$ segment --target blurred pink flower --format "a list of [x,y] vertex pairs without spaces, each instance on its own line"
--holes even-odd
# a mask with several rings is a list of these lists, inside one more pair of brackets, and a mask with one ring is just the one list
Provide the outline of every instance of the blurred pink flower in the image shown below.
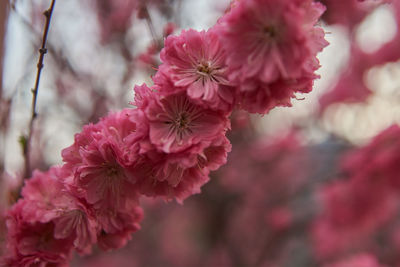
[[87,259],[88,260],[83,264],[79,266],[90,267],[109,267],[113,266],[124,267],[137,267],[142,266],[132,257],[128,257],[132,254],[128,252],[129,255],[119,254],[103,253],[94,257]]
[[97,15],[100,26],[101,36],[101,40],[103,43],[107,43],[113,40],[116,36],[116,35],[125,33],[128,29],[130,27],[131,21],[135,15],[138,8],[139,4],[137,0],[96,0],[94,1],[97,11]]
[[342,168],[356,179],[363,181],[372,183],[388,187],[388,190],[398,192],[400,189],[400,182],[398,178],[398,174],[400,171],[400,152],[400,128],[396,123],[381,132],[372,139],[370,143],[358,149],[351,151],[344,156],[342,162]]
[[340,24],[344,26],[349,27],[351,30],[365,18],[375,6],[383,1],[371,1],[349,0],[320,0],[327,8],[326,13],[322,16],[323,20],[329,24]]
[[332,89],[327,92],[319,99],[321,112],[322,110],[323,112],[325,108],[335,103],[356,103],[365,101],[373,92],[365,85],[364,78],[365,73],[371,66],[369,60],[369,56],[362,52],[359,47],[353,45],[351,49],[350,57],[349,62],[345,68],[339,79]]
[[335,256],[344,255],[348,250],[363,249],[370,247],[373,242],[373,237],[377,230],[390,220],[395,213],[398,207],[395,197],[386,190],[379,188],[372,184],[354,183],[342,183],[337,183],[326,187],[322,193],[323,214],[315,220],[312,230],[315,251],[317,259],[328,259]]
[[200,203],[188,202],[183,206],[175,208],[169,211],[170,213],[164,220],[160,235],[160,254],[169,262],[171,266],[179,267],[194,266],[198,266],[198,263],[206,257],[204,249],[205,247],[204,240],[195,235],[199,232],[199,228],[205,224],[204,219],[205,220],[201,205]]
[[319,191],[320,201],[323,207],[322,214],[316,219],[312,232],[318,258],[326,258],[345,253],[351,249],[367,248],[371,246],[375,234],[387,223],[392,221],[399,207],[399,200],[398,193],[400,184],[398,180],[399,166],[399,156],[400,142],[399,144],[400,129],[397,125],[393,125],[379,134],[368,144],[358,149],[351,151],[343,157],[342,168],[343,173],[347,176],[349,180],[342,180],[325,186]]
[[351,256],[346,259],[336,262],[336,263],[324,265],[324,267],[383,267],[385,266],[380,264],[375,256],[371,254],[365,253],[361,254],[359,254]]
[[[228,164],[220,169],[217,173],[220,182],[224,190],[238,196],[234,203],[235,208],[232,213],[230,211],[227,221],[226,230],[228,249],[235,251],[235,256],[231,256],[233,260],[238,259],[245,265],[254,266],[283,266],[278,262],[286,257],[275,258],[274,250],[285,251],[283,247],[290,237],[285,236],[299,225],[298,220],[306,220],[295,213],[290,204],[291,200],[296,198],[297,194],[305,184],[310,173],[311,160],[308,150],[300,144],[300,135],[294,132],[284,136],[280,136],[273,138],[263,138],[250,143],[246,140],[243,144],[236,143],[230,156]],[[307,212],[307,208],[303,207],[302,212]]]
[[[373,92],[367,86],[365,82],[365,76],[368,70],[376,66],[399,60],[400,56],[400,51],[398,48],[400,45],[400,31],[399,30],[392,40],[382,45],[378,50],[371,53],[364,52],[355,42],[352,43],[349,61],[338,81],[333,87],[320,98],[321,111],[323,111],[330,105],[341,102],[346,103],[354,103],[365,102]],[[342,1],[326,1],[328,5],[328,14],[337,13],[338,17],[352,20],[356,19],[357,21],[365,16],[377,6],[383,2],[391,3],[387,6],[393,9],[397,25],[400,26],[400,5],[399,1],[367,1],[364,3],[359,3],[354,0],[348,2]],[[357,18],[357,12],[350,16],[345,13],[355,7],[363,9],[361,18]],[[330,5],[335,8],[330,10]],[[351,38],[354,38],[354,32]],[[347,25],[351,27],[355,25]],[[347,24],[345,22],[339,22]]]
[[276,208],[271,210],[270,213],[266,214],[265,219],[267,223],[273,230],[277,231],[281,231],[286,230],[291,226],[293,219],[293,215],[291,210],[287,207],[278,207]]

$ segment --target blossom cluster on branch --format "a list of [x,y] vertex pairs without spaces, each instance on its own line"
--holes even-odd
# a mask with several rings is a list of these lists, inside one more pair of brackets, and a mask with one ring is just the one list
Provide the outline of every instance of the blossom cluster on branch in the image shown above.
[[154,85],[135,86],[135,98],[132,104],[136,107],[109,114],[97,123],[85,125],[81,133],[75,134],[75,143],[62,151],[64,165],[52,167],[48,172],[35,171],[22,190],[22,197],[9,211],[7,221],[8,232],[5,262],[7,266],[66,266],[73,250],[81,254],[89,254],[96,243],[103,250],[117,249],[125,245],[133,233],[139,229],[143,214],[139,201],[143,195],[181,202],[192,194],[199,193],[201,186],[209,180],[209,173],[226,163],[231,145],[225,134],[230,127],[229,117],[234,108],[238,108],[253,113],[264,114],[276,106],[290,106],[296,92],[306,93],[311,91],[319,64],[316,55],[327,45],[322,28],[316,25],[325,8],[322,4],[309,0],[240,0],[233,3],[231,9],[210,29],[206,31],[185,30],[180,35],[167,37],[161,53],[161,64],[153,78]]

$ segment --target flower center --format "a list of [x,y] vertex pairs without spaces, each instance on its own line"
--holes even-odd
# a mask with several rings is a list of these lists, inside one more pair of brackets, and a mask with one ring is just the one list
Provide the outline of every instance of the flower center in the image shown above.
[[189,114],[186,112],[179,112],[176,117],[170,121],[166,121],[165,124],[169,124],[170,125],[170,129],[176,132],[181,139],[185,133],[190,132],[191,132],[190,127],[192,120],[190,114]]
[[266,25],[262,27],[262,32],[264,37],[266,37],[270,39],[276,38],[278,36],[278,32],[276,28],[276,27],[270,25]]
[[163,123],[167,125],[169,131],[168,135],[175,134],[178,140],[182,140],[186,136],[192,134],[194,129],[197,125],[196,121],[202,116],[203,112],[194,105],[188,101],[186,97],[181,96],[170,100],[171,108],[166,115],[167,115],[163,121]]
[[40,236],[38,236],[38,242],[36,245],[38,249],[43,250],[48,250],[49,248],[49,246],[53,238],[53,232],[51,228],[49,227],[41,231]]
[[121,173],[120,170],[119,166],[116,163],[104,162],[101,165],[102,169],[104,172],[106,179],[112,181],[115,179],[113,178],[119,177],[120,173]]
[[198,72],[208,75],[210,75],[212,71],[212,69],[208,63],[201,63],[203,64],[198,65],[197,70]]
[[115,166],[106,166],[108,167],[106,173],[107,171],[107,176],[109,177],[113,177],[118,176],[119,172],[118,168]]
[[188,114],[187,114],[184,112],[180,114],[179,115],[176,122],[179,126],[182,129],[186,129],[190,123],[190,120]]

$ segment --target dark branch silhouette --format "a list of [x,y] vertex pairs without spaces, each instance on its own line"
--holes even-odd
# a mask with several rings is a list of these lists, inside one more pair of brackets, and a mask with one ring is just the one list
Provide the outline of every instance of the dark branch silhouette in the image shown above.
[[23,147],[23,151],[25,160],[25,171],[24,178],[28,178],[31,174],[31,164],[30,159],[31,141],[32,139],[34,122],[37,116],[36,106],[37,102],[38,91],[39,87],[41,72],[43,68],[44,56],[47,52],[46,43],[52,15],[55,3],[55,0],[52,0],[51,5],[47,10],[43,13],[46,18],[46,20],[42,40],[42,44],[39,50],[39,57],[37,65],[37,71],[35,83],[34,87],[32,90],[33,97],[32,100],[32,115],[29,124],[29,129],[28,136],[21,141]]

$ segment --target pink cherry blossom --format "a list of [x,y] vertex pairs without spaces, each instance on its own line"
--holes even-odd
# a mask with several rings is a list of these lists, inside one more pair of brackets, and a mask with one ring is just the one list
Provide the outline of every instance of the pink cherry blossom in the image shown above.
[[180,202],[185,198],[200,191],[200,187],[209,180],[208,173],[226,163],[227,154],[231,148],[229,141],[225,138],[225,133],[229,126],[229,122],[223,112],[212,110],[193,103],[185,93],[181,93],[165,96],[155,90],[143,85],[135,87],[136,95],[133,104],[139,107],[135,115],[131,117],[140,128],[126,138],[129,154],[135,155],[133,170],[136,181],[141,193],[150,196],[162,196],[168,200],[174,198]]
[[121,150],[124,150],[125,138],[132,133],[136,131],[136,124],[132,119],[134,116],[135,110],[131,109],[125,109],[119,112],[111,113],[95,124],[89,124],[84,126],[82,132],[75,135],[74,142],[71,146],[63,149],[62,154],[63,160],[69,168],[76,170],[78,164],[82,162],[81,149],[89,146],[99,140],[109,140],[106,142],[112,143]]
[[126,198],[135,198],[136,196],[133,174],[130,172],[129,167],[125,166],[121,160],[122,153],[115,144],[105,141],[93,142],[90,146],[81,149],[82,163],[80,163],[74,175],[75,177],[75,185],[84,191],[84,198],[91,204],[106,207],[111,206],[118,207],[123,206]]
[[141,85],[135,85],[134,90],[135,95],[134,97],[134,101],[133,101],[130,103],[138,108],[138,109],[145,110],[145,109],[149,103],[149,101],[151,98],[152,93],[155,93],[154,88],[150,88],[144,83]]
[[142,178],[140,184],[141,192],[149,196],[163,196],[168,200],[174,198],[179,202],[181,202],[190,195],[200,192],[200,187],[209,180],[208,174],[210,170],[214,170],[226,163],[227,155],[231,148],[229,141],[222,136],[211,143],[203,143],[185,152],[166,154],[154,151],[147,153],[139,164]]
[[227,14],[220,19],[216,29],[219,33],[227,54],[227,62],[230,69],[229,79],[239,86],[239,92],[238,101],[242,107],[250,112],[265,113],[276,106],[290,106],[290,99],[294,97],[295,92],[307,93],[312,90],[313,80],[319,77],[314,72],[320,67],[316,55],[327,43],[324,39],[324,32],[322,28],[314,26],[325,9],[321,4],[308,0],[304,1],[296,0],[245,0],[237,2]]
[[119,146],[123,147],[125,144],[125,138],[129,135],[137,130],[137,123],[132,118],[136,112],[136,110],[130,108],[126,108],[118,112],[113,112],[102,118],[98,124],[101,126],[101,130],[104,136],[111,137]]
[[163,161],[155,162],[145,158],[139,165],[143,179],[140,184],[141,193],[148,196],[159,196],[164,197],[165,200],[171,200],[175,198],[180,204],[186,198],[194,194],[200,193],[200,187],[204,184],[209,181],[209,173],[208,169],[201,169],[197,167],[185,168],[180,167],[178,164],[174,164]]
[[72,172],[72,179],[68,183],[71,188],[75,188],[77,194],[82,197],[89,203],[98,207],[124,207],[126,198],[137,198],[134,175],[132,172],[132,163],[127,154],[125,143],[125,138],[136,130],[136,124],[131,119],[129,109],[124,111],[107,116],[95,125],[91,125],[85,126],[82,132],[75,136],[75,143],[71,146],[63,151],[63,158],[66,163],[64,167]]
[[66,263],[69,258],[72,251],[72,239],[57,239],[54,235],[54,230],[55,226],[53,222],[42,223],[38,221],[30,221],[28,217],[27,219],[24,211],[25,205],[29,205],[29,202],[25,200],[19,200],[8,213],[7,224],[8,230],[7,243],[7,247],[4,260],[7,266],[61,266]]
[[211,141],[217,138],[221,135],[224,135],[229,126],[229,122],[223,113],[211,110],[195,104],[185,93],[174,94],[176,95],[162,96],[153,93],[145,110],[145,114],[149,122],[149,136],[151,143],[157,147],[161,151],[168,153],[183,151],[203,141]]
[[134,173],[135,169],[139,147],[136,141],[142,132],[137,130],[136,126],[142,113],[138,110],[128,109],[119,112],[113,113],[101,119],[97,124],[85,126],[82,132],[75,136],[75,143],[63,151],[63,158],[66,163],[63,168],[71,173],[71,178],[65,180],[66,185],[73,193],[86,202],[97,222],[97,240],[100,247],[105,250],[115,249],[125,245],[127,241],[131,238],[131,234],[140,228],[139,223],[143,216],[138,203],[138,192],[139,188],[136,182],[138,175]]
[[[167,153],[159,150],[156,146],[151,143],[149,136],[143,135],[139,139],[132,136],[135,141],[133,144],[134,150],[139,151],[135,167],[135,175],[137,178],[141,193],[150,196],[161,196],[168,200],[175,198],[179,202],[191,195],[200,192],[200,187],[209,180],[208,174],[210,170],[214,170],[226,163],[227,155],[231,148],[229,141],[222,133],[210,141],[206,139],[196,144],[193,144],[185,150],[181,151]],[[145,116],[140,118],[146,120]],[[145,121],[142,125],[146,125]]]
[[124,207],[117,210],[112,208],[107,208],[97,209],[96,213],[101,229],[98,235],[98,239],[99,245],[103,250],[107,250],[116,249],[124,246],[131,238],[131,234],[136,231],[140,229],[139,223],[143,218],[143,211],[135,200],[129,200]]
[[23,215],[26,221],[46,223],[51,221],[55,224],[54,233],[55,239],[72,239],[74,247],[81,253],[90,253],[92,245],[96,243],[97,222],[85,203],[82,202],[71,194],[62,184],[62,175],[67,175],[64,170],[59,167],[54,167],[45,173],[35,171],[32,178],[27,181],[23,189],[22,194],[27,203],[23,209]]
[[[169,94],[179,92],[186,91],[189,97],[198,103],[216,109],[222,109],[228,112],[231,110],[234,102],[234,87],[231,87],[227,75],[226,54],[217,34],[211,30],[198,32],[194,30],[183,31],[179,36],[169,36],[165,41],[165,46],[160,55],[163,64],[159,68],[154,80],[156,84],[161,84],[162,89],[161,93]],[[165,82],[164,79],[168,79],[172,82],[173,86],[163,86]]]

